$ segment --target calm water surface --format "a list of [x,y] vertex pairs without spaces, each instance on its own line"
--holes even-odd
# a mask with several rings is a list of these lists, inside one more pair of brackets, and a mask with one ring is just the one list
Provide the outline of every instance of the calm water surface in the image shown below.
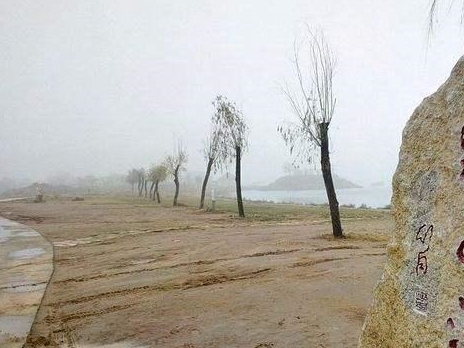
[[[270,191],[244,190],[243,193],[244,199],[255,200],[272,201],[278,203],[317,204],[322,204],[328,202],[325,190],[291,191]],[[368,187],[366,188],[342,189],[337,190],[337,197],[340,204],[353,204],[357,206],[364,204],[373,208],[380,208],[390,204],[392,192],[390,187]]]

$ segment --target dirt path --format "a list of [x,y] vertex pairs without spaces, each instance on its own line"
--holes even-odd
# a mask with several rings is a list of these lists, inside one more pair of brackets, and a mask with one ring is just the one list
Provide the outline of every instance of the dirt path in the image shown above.
[[371,301],[373,287],[381,275],[388,235],[392,227],[390,219],[363,219],[345,222],[345,228],[350,237],[341,241],[334,241],[326,236],[330,231],[330,224],[307,221],[278,224],[236,220],[225,214],[206,214],[183,208],[178,209],[120,204],[81,202],[48,202],[44,204],[0,203],[0,215],[31,225],[53,242],[55,253],[55,271],[28,340],[28,347],[46,346],[93,347],[118,343],[122,346],[169,348],[244,347],[256,348],[275,347],[356,347],[364,316]]

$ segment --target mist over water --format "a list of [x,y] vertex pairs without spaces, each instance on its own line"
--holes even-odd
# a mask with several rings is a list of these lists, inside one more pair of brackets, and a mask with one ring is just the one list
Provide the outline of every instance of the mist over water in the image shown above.
[[[324,204],[328,203],[327,196],[325,190],[284,191],[270,191],[248,190],[243,190],[244,199],[256,201],[268,201],[278,203],[314,204]],[[372,208],[383,208],[390,204],[392,192],[391,187],[369,187],[365,188],[337,189],[337,197],[340,205],[353,205],[357,207],[365,205]]]

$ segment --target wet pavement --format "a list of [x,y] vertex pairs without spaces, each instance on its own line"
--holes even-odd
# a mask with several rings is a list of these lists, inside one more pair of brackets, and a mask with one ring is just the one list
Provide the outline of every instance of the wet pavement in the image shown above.
[[50,243],[38,233],[26,226],[0,217],[0,348],[22,347],[26,340],[53,270],[53,249]]

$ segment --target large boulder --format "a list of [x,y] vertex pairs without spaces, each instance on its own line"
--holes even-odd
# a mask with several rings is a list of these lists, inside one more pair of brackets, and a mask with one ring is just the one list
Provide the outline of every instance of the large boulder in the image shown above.
[[382,279],[375,291],[374,302],[366,320],[360,341],[359,348],[401,348],[406,347],[443,348],[464,347],[464,56],[454,68],[448,80],[431,96],[425,99],[415,111],[404,129],[398,167],[393,182],[393,210],[396,226],[392,242],[388,248],[388,259]]

